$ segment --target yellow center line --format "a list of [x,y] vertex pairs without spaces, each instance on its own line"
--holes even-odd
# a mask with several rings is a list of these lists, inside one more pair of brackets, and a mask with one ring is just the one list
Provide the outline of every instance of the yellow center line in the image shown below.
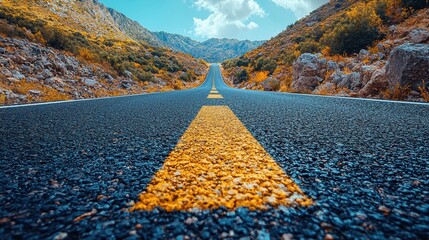
[[198,114],[184,134],[177,145],[166,159],[164,165],[156,174],[140,197],[138,202],[133,206],[132,210],[152,210],[157,207],[170,211],[188,210],[193,208],[202,209],[213,209],[223,206],[229,209],[235,209],[239,207],[246,207],[252,210],[265,209],[269,206],[308,206],[312,204],[311,198],[307,197],[299,187],[282,169],[265,150],[227,106],[203,106]]
[[223,99],[223,97],[217,90],[215,86],[215,80],[213,75],[212,82],[212,88],[207,98],[210,99]]
[[221,99],[224,97],[218,93],[219,94],[216,94],[210,93],[207,98],[210,99]]

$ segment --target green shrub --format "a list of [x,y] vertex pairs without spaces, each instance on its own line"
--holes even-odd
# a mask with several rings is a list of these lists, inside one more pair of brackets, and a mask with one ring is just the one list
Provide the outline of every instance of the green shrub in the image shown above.
[[288,50],[281,55],[280,56],[280,60],[281,60],[286,64],[292,64],[297,58],[294,53],[293,50]]
[[402,4],[403,6],[408,8],[412,8],[416,10],[421,9],[428,7],[429,7],[429,0],[402,0]]
[[188,71],[181,74],[180,78],[182,81],[189,82],[195,81],[197,79],[195,73],[193,71],[189,71],[188,69]]
[[377,15],[379,16],[383,23],[387,23],[391,20],[390,19],[388,15],[389,0],[375,0],[374,4],[374,8]]
[[235,65],[238,67],[248,67],[250,63],[250,60],[248,58],[244,57],[241,57],[237,60]]
[[141,71],[139,71],[136,76],[138,80],[145,82],[150,81],[154,80],[153,79],[153,75],[149,72]]
[[356,53],[365,48],[373,44],[373,42],[383,37],[381,30],[381,19],[376,13],[374,8],[364,3],[360,3],[348,12],[347,12],[344,18],[336,24],[333,30],[324,34],[322,38],[322,42],[331,48],[332,53],[339,54],[348,53],[346,54]]
[[277,64],[275,60],[267,58],[259,58],[256,62],[255,66],[254,67],[255,71],[268,71],[271,75],[277,67]]
[[302,53],[313,53],[320,52],[321,48],[320,44],[317,42],[311,39],[304,41],[298,44],[298,50]]
[[246,69],[241,69],[235,76],[233,80],[234,85],[235,84],[238,84],[242,82],[248,81],[250,78],[250,77]]

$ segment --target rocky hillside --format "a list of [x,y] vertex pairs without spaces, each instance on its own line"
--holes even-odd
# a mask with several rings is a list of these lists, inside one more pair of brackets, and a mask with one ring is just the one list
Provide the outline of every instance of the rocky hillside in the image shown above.
[[210,39],[203,42],[199,42],[191,39],[191,38],[176,34],[172,34],[164,32],[154,32],[153,34],[166,46],[174,50],[184,52],[190,54],[195,57],[203,59],[208,62],[221,62],[225,60],[237,57],[262,45],[266,41],[241,41],[233,39]]
[[143,28],[119,13],[113,13],[95,0],[35,0],[31,1],[17,0],[3,0],[0,6],[0,82],[0,104],[9,104],[42,101],[118,95],[187,88],[196,85],[202,81],[208,68],[206,63],[189,55],[150,45],[145,39]]
[[260,47],[238,58],[226,61],[223,64],[225,74],[230,83],[238,87],[261,90],[309,93],[328,95],[334,95],[418,101],[429,101],[429,59],[428,55],[429,41],[429,0],[371,0],[367,1],[347,0],[333,0],[289,27],[283,32]]
[[161,47],[164,45],[158,40],[159,39],[155,36],[148,30],[142,26],[137,22],[130,19],[123,14],[118,12],[114,9],[108,8],[108,10],[112,17],[114,21],[122,32],[124,33],[135,40],[140,41],[144,41],[148,43],[153,46]]
[[194,40],[188,37],[183,36],[183,35],[167,33],[162,31],[160,32],[153,32],[153,33],[157,38],[160,42],[161,42],[166,46],[174,50],[183,52],[191,54],[193,49],[197,46],[200,42]]

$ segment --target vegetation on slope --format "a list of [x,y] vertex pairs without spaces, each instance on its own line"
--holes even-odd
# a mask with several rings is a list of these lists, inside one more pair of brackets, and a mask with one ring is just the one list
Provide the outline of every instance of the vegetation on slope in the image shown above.
[[[382,39],[389,38],[396,39],[404,36],[394,36],[389,33],[389,26],[400,24],[415,14],[416,10],[428,7],[429,1],[425,0],[368,0],[364,1],[352,0],[334,0],[314,11],[310,15],[291,25],[283,32],[260,47],[238,58],[225,61],[223,65],[225,74],[232,84],[253,89],[263,89],[262,82],[269,77],[274,77],[280,81],[280,87],[273,90],[290,91],[297,91],[291,88],[292,80],[292,63],[304,53],[320,53],[329,60],[340,62],[358,53],[362,49],[367,49],[375,53],[376,46]],[[347,73],[351,70],[343,67],[342,71]]]
[[[59,50],[67,51],[90,64],[94,64],[117,76],[131,77],[133,81],[150,82],[156,83],[158,78],[168,83],[164,88],[168,89],[179,89],[186,86],[177,79],[190,82],[201,81],[207,68],[205,61],[197,60],[186,54],[178,53],[159,47],[155,47],[140,39],[134,39],[135,35],[122,31],[106,7],[96,1],[37,0],[33,1],[15,0],[3,0],[0,9],[0,18],[8,22],[0,25],[0,34],[6,37],[23,38],[35,42],[41,43]],[[122,19],[126,17],[121,14]]]

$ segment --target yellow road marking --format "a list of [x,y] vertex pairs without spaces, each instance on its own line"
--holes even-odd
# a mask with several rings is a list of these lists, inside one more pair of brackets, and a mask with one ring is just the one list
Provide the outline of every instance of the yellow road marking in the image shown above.
[[224,97],[222,95],[218,94],[214,94],[210,93],[207,98],[210,99],[221,99]]
[[215,90],[210,91],[211,94],[219,94],[219,92]]
[[238,119],[228,106],[204,106],[186,131],[175,148],[168,156],[163,166],[156,174],[140,197],[140,201],[133,206],[132,210],[152,210],[156,207],[160,207],[168,211],[188,210],[193,208],[204,209],[212,209],[224,206],[231,210],[240,207],[247,207],[252,210],[259,209],[265,209],[269,206],[308,206],[312,204],[312,200],[304,194],[297,184],[284,172]]

